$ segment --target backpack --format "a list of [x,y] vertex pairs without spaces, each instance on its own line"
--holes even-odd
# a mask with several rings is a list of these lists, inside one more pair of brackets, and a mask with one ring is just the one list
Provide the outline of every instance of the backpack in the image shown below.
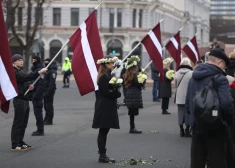
[[221,114],[219,100],[217,93],[217,88],[215,80],[219,75],[215,75],[211,80],[208,85],[205,86],[200,89],[195,95],[193,99],[193,112],[195,119],[195,124],[200,127],[202,127],[206,131],[216,131],[217,129],[221,129],[221,128],[224,124]]

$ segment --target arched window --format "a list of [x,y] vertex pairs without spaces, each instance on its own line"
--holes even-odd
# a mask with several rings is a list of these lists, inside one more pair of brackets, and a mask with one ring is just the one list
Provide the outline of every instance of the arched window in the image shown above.
[[114,39],[115,40],[110,40],[107,45],[107,55],[114,56],[116,56],[120,59],[124,58],[123,57],[123,49],[122,51],[123,46],[122,42],[120,40]]
[[11,53],[12,55],[17,54],[19,54],[23,56],[23,50],[20,45],[18,41],[17,42],[16,38],[14,38],[9,41],[9,42]]

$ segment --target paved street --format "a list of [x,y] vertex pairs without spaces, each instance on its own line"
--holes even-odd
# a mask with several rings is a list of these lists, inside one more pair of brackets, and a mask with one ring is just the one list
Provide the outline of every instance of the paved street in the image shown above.
[[[25,141],[33,145],[34,149],[30,151],[21,153],[14,153],[10,151],[10,134],[13,115],[13,110],[12,106],[8,115],[0,113],[0,168],[90,168],[98,168],[121,167],[121,165],[113,164],[98,164],[97,146],[96,142],[98,131],[91,128],[94,110],[94,103],[95,97],[93,93],[83,97],[80,97],[76,84],[72,83],[71,88],[67,89],[62,89],[62,84],[60,81],[57,85],[58,90],[55,96],[55,113],[54,126],[45,126],[45,136],[41,137],[32,137],[31,133],[36,130],[35,119],[32,109],[30,115],[29,124],[26,133]],[[151,165],[143,165],[133,166],[126,164],[126,167],[142,167],[165,168],[189,168],[190,156],[190,138],[180,138],[177,120],[176,106],[171,102],[169,111],[173,114],[164,117],[161,113],[160,103],[152,103],[151,88],[147,88],[143,93],[144,104],[145,108],[140,111],[140,115],[136,119],[136,127],[144,132],[140,135],[131,135],[128,133],[129,129],[129,119],[127,114],[127,110],[124,106],[119,110],[120,130],[111,130],[108,136],[107,147],[107,154],[115,158],[119,162],[123,159],[127,160],[131,158],[141,159],[150,161],[154,159],[158,160]]]

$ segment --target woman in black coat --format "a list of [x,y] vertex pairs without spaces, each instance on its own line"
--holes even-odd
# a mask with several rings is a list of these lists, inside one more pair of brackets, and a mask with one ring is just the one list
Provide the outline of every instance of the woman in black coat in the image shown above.
[[129,58],[126,64],[126,72],[124,75],[124,80],[126,91],[125,99],[125,103],[128,108],[128,114],[130,117],[130,129],[129,133],[138,134],[142,133],[142,131],[140,131],[136,130],[135,125],[135,121],[134,123],[135,116],[139,115],[139,108],[143,108],[142,95],[142,89],[144,86],[145,81],[146,79],[141,82],[139,80],[138,66],[137,64],[140,60],[138,56],[131,56],[133,57]]
[[114,67],[114,63],[116,60],[115,58],[107,57],[97,61],[97,63],[101,65],[100,66],[97,81],[99,89],[96,93],[95,111],[92,128],[99,128],[99,132],[97,141],[98,143],[99,152],[100,156],[99,157],[99,161],[100,163],[104,163],[115,162],[115,160],[114,159],[110,159],[106,154],[106,145],[107,135],[110,129],[110,128],[119,129],[119,121],[117,109],[117,98],[121,97],[121,93],[113,88],[111,84],[109,84],[110,81],[112,77],[111,76],[111,71],[112,71]]
[[172,114],[167,111],[169,107],[169,101],[171,97],[172,93],[172,89],[171,82],[174,78],[174,77],[170,75],[169,77],[168,73],[170,70],[170,66],[173,60],[171,58],[167,58],[163,60],[164,70],[164,82],[160,84],[160,93],[159,95],[161,99],[162,97],[162,114]]

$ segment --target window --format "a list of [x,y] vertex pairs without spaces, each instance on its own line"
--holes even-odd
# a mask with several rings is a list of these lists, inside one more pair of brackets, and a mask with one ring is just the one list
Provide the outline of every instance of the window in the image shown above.
[[110,32],[114,32],[114,8],[110,8],[109,11],[109,30]]
[[23,9],[24,8],[20,7],[18,9],[18,26],[22,26],[23,22]]
[[197,32],[197,27],[195,25],[194,30],[194,34],[198,33]]
[[136,27],[136,9],[133,9],[133,13],[132,20],[133,18],[132,22],[133,20],[132,25],[134,27]]
[[78,26],[79,24],[79,8],[71,8],[71,26]]
[[139,11],[139,28],[142,28],[142,24],[143,16],[143,10],[141,8]]
[[89,15],[96,9],[94,8],[89,8]]
[[121,27],[122,25],[122,10],[123,9],[119,8],[117,10],[117,27]]
[[53,8],[53,25],[56,26],[60,26],[61,24],[61,8]]
[[[43,25],[43,16],[44,18],[43,13],[43,8],[35,8],[35,15],[40,15],[39,20],[39,25]],[[37,14],[37,12],[38,12],[38,13]]]

